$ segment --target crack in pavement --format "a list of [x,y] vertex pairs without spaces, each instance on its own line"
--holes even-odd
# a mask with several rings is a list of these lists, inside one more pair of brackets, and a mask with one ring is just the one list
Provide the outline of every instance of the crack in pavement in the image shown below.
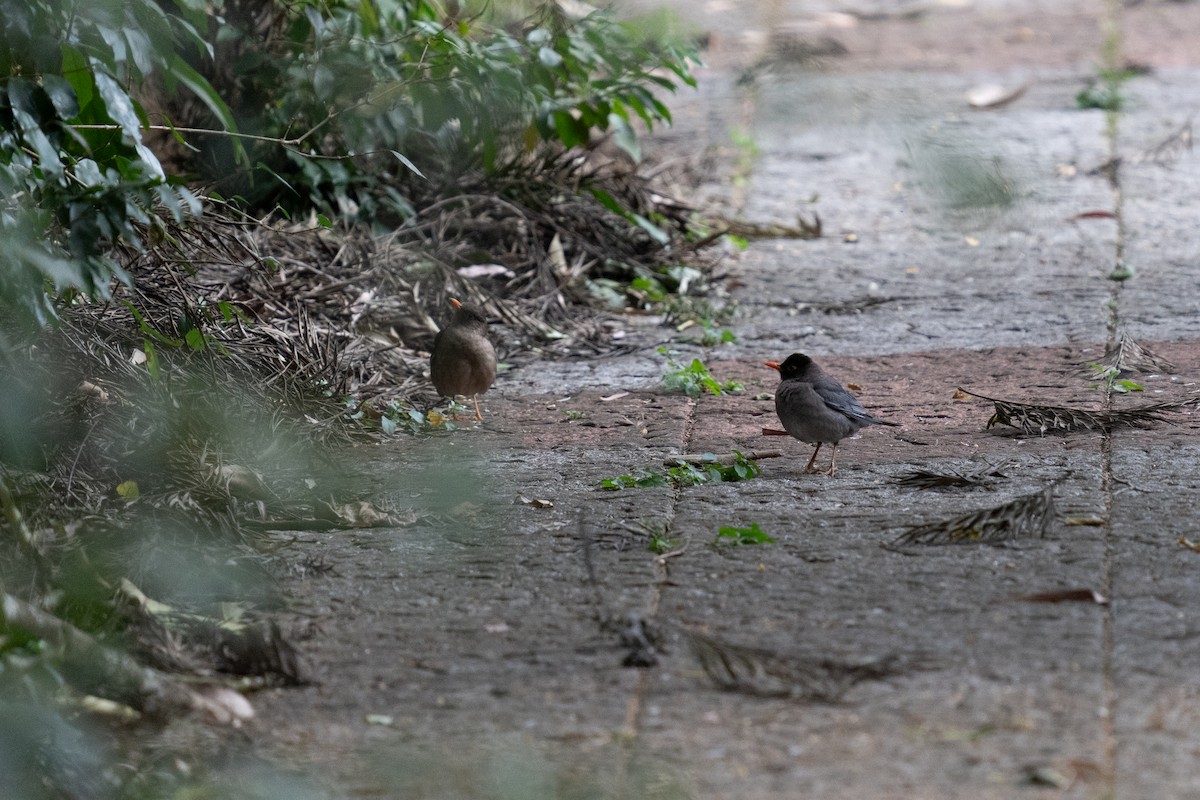
[[[1107,111],[1105,134],[1111,168],[1107,173],[1116,227],[1106,324],[1107,333],[1106,352],[1111,352],[1116,346],[1120,321],[1119,305],[1122,281],[1115,278],[1125,270],[1127,223],[1125,218],[1120,184],[1119,133],[1120,110]],[[1103,762],[1104,797],[1115,798],[1117,793],[1119,743],[1116,718],[1119,704],[1114,662],[1115,640],[1115,603],[1110,602],[1103,608],[1103,701],[1102,728],[1104,740]],[[1101,592],[1108,598],[1114,597],[1116,559],[1113,521],[1114,499],[1113,446],[1111,427],[1101,433],[1100,448],[1101,490],[1104,508],[1104,524],[1102,530],[1103,550]],[[1121,0],[1105,0],[1102,22],[1105,32],[1101,55],[1104,68],[1115,72],[1121,68],[1122,56]],[[1113,411],[1113,393],[1110,385],[1101,398],[1105,413]]]
[[[635,739],[640,729],[645,699],[649,691],[649,683],[655,671],[651,669],[641,669],[627,705],[623,734],[630,739]],[[665,554],[656,554],[653,561],[654,579],[649,588],[646,603],[646,619],[653,620],[657,618],[664,590],[669,583],[668,558],[685,550],[690,541],[690,537],[681,549]],[[680,455],[689,455],[699,403],[699,398],[688,403],[682,431]],[[670,502],[665,512],[663,524],[664,536],[669,537],[683,496],[684,486],[675,482]]]

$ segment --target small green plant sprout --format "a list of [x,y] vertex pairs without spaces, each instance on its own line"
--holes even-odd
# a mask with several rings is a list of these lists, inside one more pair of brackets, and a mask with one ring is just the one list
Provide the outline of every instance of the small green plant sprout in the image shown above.
[[[1108,366],[1095,363],[1088,364],[1096,373],[1098,378],[1103,381],[1103,388],[1110,393],[1124,393],[1144,391],[1145,387],[1131,380],[1119,379],[1120,371],[1116,366]],[[1101,388],[1101,384],[1091,384],[1091,388]]]
[[652,470],[638,469],[632,474],[628,474],[602,479],[600,483],[600,488],[609,491],[614,491],[629,488],[645,488],[657,486],[663,486],[667,484],[667,479],[664,474]]
[[775,539],[762,531],[757,523],[753,523],[748,527],[721,526],[714,541],[714,545],[746,545],[775,543]]
[[1100,71],[1098,76],[1089,80],[1087,86],[1076,95],[1076,106],[1081,109],[1098,109],[1113,112],[1118,111],[1123,107],[1125,98],[1122,92],[1122,84],[1139,73],[1135,70],[1125,69],[1114,70],[1106,69]]
[[679,548],[679,544],[678,540],[669,537],[665,525],[661,523],[643,524],[643,526],[649,537],[647,548],[649,551],[657,555],[661,555]]
[[570,421],[578,420],[586,418],[586,412],[578,410],[570,410],[564,409],[562,412],[565,420]]
[[678,549],[679,545],[678,541],[664,536],[656,535],[652,535],[648,544],[647,549],[654,554],[659,555]]
[[725,344],[733,344],[737,342],[737,336],[730,330],[726,328],[719,330],[714,326],[705,321],[700,342],[702,346],[710,348]]
[[722,463],[715,454],[705,454],[700,461],[682,461],[664,473],[647,469],[638,469],[634,473],[601,480],[600,489],[612,491],[628,488],[644,488],[672,484],[683,487],[706,483],[743,481],[759,476],[762,471],[756,461],[748,459],[740,452],[735,451],[733,460],[729,463]]
[[712,482],[735,482],[750,479],[761,475],[761,469],[756,461],[747,459],[740,451],[735,451],[733,461],[727,464],[720,461],[717,456],[711,453],[704,454],[701,461],[684,461],[668,470],[668,475],[677,485],[686,486]]
[[690,397],[695,398],[706,391],[715,396],[738,393],[744,389],[743,385],[732,380],[720,382],[713,378],[705,364],[698,358],[694,358],[688,365],[682,365],[674,359],[676,352],[664,347],[659,347],[657,351],[667,359],[667,372],[663,375],[662,382],[666,389],[682,391]]
[[380,429],[384,434],[392,435],[398,432],[413,434],[426,433],[439,430],[444,431],[453,431],[457,429],[453,419],[466,410],[464,406],[452,401],[445,410],[435,409],[425,413],[415,408],[402,406],[394,403],[389,406],[379,420]]

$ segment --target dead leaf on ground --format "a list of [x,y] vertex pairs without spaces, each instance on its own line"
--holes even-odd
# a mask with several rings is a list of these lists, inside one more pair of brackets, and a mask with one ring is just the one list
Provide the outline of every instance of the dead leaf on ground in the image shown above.
[[987,84],[974,87],[967,92],[967,103],[976,110],[985,110],[1003,107],[1021,97],[1029,89],[1029,83],[1014,87],[1010,87],[999,84]]
[[602,402],[610,402],[627,396],[631,393],[624,391],[610,395],[601,397],[600,400]]
[[255,713],[250,703],[242,694],[229,688],[221,686],[202,686],[194,689],[193,696],[196,707],[203,712],[215,723],[240,727],[242,722],[254,718]]
[[762,428],[762,435],[767,436],[787,436],[789,435],[786,431],[774,429],[766,428]]
[[1090,602],[1099,605],[1109,605],[1109,599],[1095,590],[1085,588],[1056,590],[1010,597],[1010,600],[1016,602],[1043,602],[1047,603],[1070,602]]
[[515,273],[510,269],[502,265],[493,263],[491,264],[478,264],[462,267],[457,269],[457,273],[464,278],[473,279],[492,277],[498,277],[510,279],[515,277]]
[[1179,537],[1178,543],[1195,552],[1200,552],[1200,542],[1195,542],[1185,537]]
[[518,496],[517,500],[518,504],[530,506],[537,508],[553,508],[554,504],[552,501],[543,499],[529,498],[525,496]]
[[1063,524],[1067,526],[1103,526],[1106,521],[1103,517],[1093,515],[1091,516],[1085,516],[1073,517],[1063,520]]

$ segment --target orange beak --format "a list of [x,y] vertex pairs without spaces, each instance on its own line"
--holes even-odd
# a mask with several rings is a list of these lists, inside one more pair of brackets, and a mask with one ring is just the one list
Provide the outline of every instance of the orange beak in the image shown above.
[[449,298],[449,302],[452,307],[457,311],[461,307],[462,303],[458,300],[454,298]]
[[773,362],[767,361],[769,362],[764,362],[764,365],[777,371],[779,371],[780,367],[779,363]]

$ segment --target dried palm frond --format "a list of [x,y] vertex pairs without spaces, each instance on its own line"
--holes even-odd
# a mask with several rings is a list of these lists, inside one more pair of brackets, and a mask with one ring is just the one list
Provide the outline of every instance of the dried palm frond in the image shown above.
[[1135,408],[1101,411],[1044,405],[1029,404],[997,399],[965,390],[960,387],[961,392],[993,403],[996,411],[986,424],[988,429],[999,423],[1017,428],[1028,434],[1044,434],[1051,431],[1068,432],[1083,430],[1104,430],[1116,427],[1147,427],[1155,422],[1170,422],[1163,414],[1198,404],[1200,398],[1152,404]]
[[912,488],[927,489],[969,487],[990,487],[996,478],[1007,478],[1006,474],[1001,471],[1009,462],[1002,462],[998,464],[987,464],[973,471],[964,471],[948,469],[942,472],[918,468],[898,476],[894,482],[898,485]]
[[1054,484],[1039,492],[1021,497],[999,506],[974,512],[943,521],[911,527],[893,541],[897,545],[920,544],[926,545],[993,543],[1022,538],[1043,538],[1054,513],[1053,496]]
[[1094,366],[1116,375],[1121,375],[1134,372],[1143,373],[1172,373],[1176,371],[1175,365],[1141,346],[1123,331],[1116,346],[1095,362]]
[[782,697],[835,703],[853,686],[864,681],[884,678],[914,666],[901,657],[894,655],[856,662],[845,662],[830,658],[805,655],[783,655],[770,650],[736,645],[686,629],[680,629],[707,676],[722,689],[759,696]]

